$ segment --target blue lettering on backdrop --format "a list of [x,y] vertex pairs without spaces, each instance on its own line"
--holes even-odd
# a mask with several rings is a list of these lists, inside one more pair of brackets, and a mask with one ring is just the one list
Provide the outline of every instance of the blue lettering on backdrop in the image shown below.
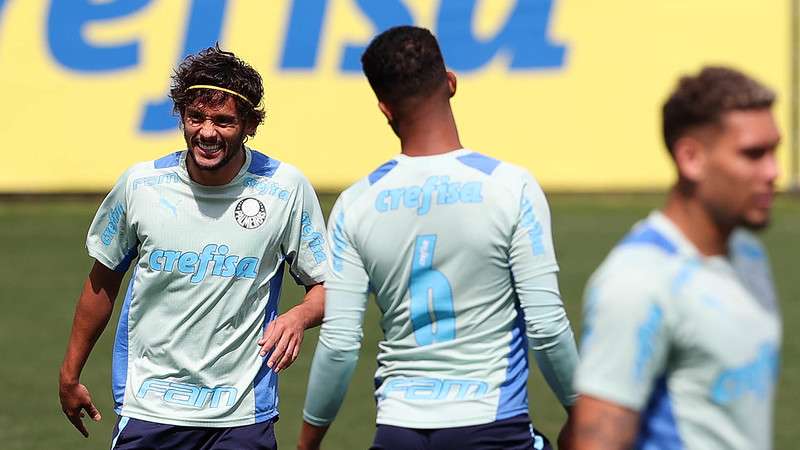
[[[382,31],[394,26],[406,24],[413,24],[414,20],[405,5],[400,0],[383,0],[379,1],[367,0],[356,0],[359,7],[372,23],[376,32]],[[361,56],[366,49],[366,45],[361,45],[347,44],[344,48],[343,58],[341,64],[341,70],[345,72],[361,72],[361,64],[360,60]]]
[[[493,38],[483,41],[476,38],[473,32],[473,23],[477,0],[441,0],[434,30],[437,35],[448,66],[463,72],[477,70],[492,60],[499,51],[508,52],[511,56],[510,70],[531,70],[562,67],[564,60],[566,46],[549,41],[547,33],[552,16],[553,0],[517,0],[507,20]],[[280,64],[281,69],[313,70],[316,65],[327,8],[328,0],[294,0],[289,21]],[[356,0],[356,4],[378,32],[399,24],[411,24],[416,23],[405,3],[399,0],[374,1],[370,0]],[[360,57],[366,47],[367,41],[361,44],[349,43],[344,46],[340,69],[348,74],[361,72]]]
[[327,7],[328,0],[294,0],[286,33],[281,64],[281,69],[313,69],[316,65],[320,39]]
[[3,16],[4,10],[4,8],[7,3],[7,1],[5,0],[0,0],[0,21],[1,21]]
[[477,70],[489,62],[501,50],[511,55],[511,70],[526,70],[559,67],[563,65],[565,46],[552,43],[547,38],[548,26],[551,18],[553,0],[518,0],[508,20],[491,40],[481,41],[475,38],[473,31],[473,20],[477,0],[442,0],[436,25],[437,35],[448,66],[456,70],[465,71]]
[[[509,54],[511,71],[555,68],[563,66],[566,46],[548,39],[554,0],[516,0],[506,21],[491,39],[477,39],[473,30],[477,0],[440,0],[434,28],[449,67],[465,72],[476,70],[486,65],[499,53]],[[132,15],[151,4],[152,0],[52,0],[47,17],[47,38],[50,52],[58,63],[71,70],[87,72],[104,72],[131,68],[140,64],[140,42],[136,39],[121,43],[106,44],[90,42],[83,33],[93,22],[108,21]],[[287,24],[279,68],[283,70],[312,70],[316,68],[328,10],[328,0],[293,0]],[[179,59],[213,45],[220,40],[229,0],[191,0],[182,51]],[[376,32],[401,23],[416,23],[404,0],[356,0],[356,5],[371,23]],[[145,102],[139,127],[142,132],[161,132],[175,130],[176,120],[172,113],[172,102],[165,96],[160,99]],[[346,42],[342,48],[341,71],[345,73],[360,73],[360,56],[366,46],[366,42]],[[8,2],[0,0],[0,15]]]
[[[182,53],[180,61],[186,56],[212,46],[219,41],[224,22],[227,0],[193,0],[191,7]],[[143,115],[140,125],[141,132],[158,132],[174,130],[176,126],[176,118],[172,114],[172,102],[170,98],[166,97],[159,100],[149,102],[145,104]]]
[[89,0],[52,0],[48,16],[48,42],[51,53],[57,62],[70,69],[78,71],[103,71],[123,69],[137,65],[139,61],[139,41],[110,45],[100,45],[88,42],[83,35],[84,28],[94,21],[105,21],[126,16],[138,11],[149,4],[151,0],[116,0],[101,2]]

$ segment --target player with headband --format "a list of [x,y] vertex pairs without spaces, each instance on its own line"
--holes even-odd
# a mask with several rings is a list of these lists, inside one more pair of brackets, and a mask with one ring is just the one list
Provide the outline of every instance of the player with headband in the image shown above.
[[[216,47],[188,56],[175,72],[170,95],[181,121],[187,148],[156,160],[136,164],[124,173],[103,202],[88,232],[87,247],[95,262],[79,299],[68,347],[60,375],[60,397],[63,410],[75,427],[88,436],[80,417],[86,412],[94,421],[101,418],[79,376],[93,346],[110,317],[123,276],[132,264],[133,274],[123,302],[114,347],[112,384],[118,420],[111,440],[113,449],[276,449],[273,424],[278,414],[277,373],[291,364],[297,356],[305,329],[319,324],[323,311],[323,277],[328,256],[322,215],[316,195],[307,179],[295,168],[243,145],[264,119],[262,79],[254,69],[232,54]],[[278,317],[278,302],[285,263],[307,293],[301,303]]]

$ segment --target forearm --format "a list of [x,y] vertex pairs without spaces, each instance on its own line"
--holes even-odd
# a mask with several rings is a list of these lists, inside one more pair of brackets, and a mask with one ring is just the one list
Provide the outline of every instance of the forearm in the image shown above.
[[574,447],[583,450],[626,450],[632,448],[635,443],[639,417],[637,412],[615,404],[591,397],[581,396],[574,409],[571,436]]
[[81,372],[95,343],[105,328],[113,311],[113,306],[123,274],[117,274],[104,267],[97,267],[100,263],[96,263],[85,282],[75,310],[71,332],[65,356],[60,371],[60,379],[62,383],[72,384],[77,383]]
[[319,427],[329,425],[336,415],[342,403],[358,359],[362,335],[362,323],[366,305],[366,294],[329,290],[325,316],[325,322],[322,326],[310,373],[304,409],[304,418],[308,423]]
[[573,378],[578,362],[578,354],[572,330],[560,297],[555,273],[550,273],[532,279],[530,287],[518,293],[525,319],[530,348],[544,377],[550,388],[565,407],[569,407],[574,403],[577,396],[572,386]]
[[541,372],[551,390],[566,409],[572,406],[577,398],[573,385],[574,374],[578,363],[578,354],[572,331],[569,328],[557,336],[549,340],[551,344],[545,348],[533,351],[534,357]]
[[299,315],[302,319],[304,329],[312,328],[320,325],[324,314],[325,302],[325,288],[321,283],[306,287],[306,293],[302,302],[292,308],[288,312]]
[[320,341],[316,349],[309,378],[306,398],[303,410],[303,417],[306,422],[317,427],[327,426],[333,421],[339,410],[346,394],[352,375],[357,363],[358,355],[358,349],[352,350],[332,350]]

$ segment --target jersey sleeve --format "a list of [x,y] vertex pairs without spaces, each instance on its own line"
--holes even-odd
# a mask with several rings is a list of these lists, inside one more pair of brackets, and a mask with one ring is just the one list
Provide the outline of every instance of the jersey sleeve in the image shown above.
[[332,211],[329,222],[329,240],[332,244],[332,256],[326,288],[325,313],[318,343],[312,363],[303,413],[306,422],[319,426],[327,425],[332,422],[341,406],[358,359],[358,354],[363,336],[362,325],[368,299],[368,277],[360,258],[345,227],[344,213],[340,198]]
[[514,273],[515,280],[522,281],[530,279],[540,274],[558,271],[553,242],[549,207],[545,196],[540,186],[527,172],[523,177],[515,223],[512,233],[510,248],[510,259]]
[[126,272],[132,260],[137,256],[138,248],[138,238],[135,230],[131,225],[129,206],[127,196],[127,182],[130,173],[130,169],[120,177],[101,204],[89,228],[86,241],[87,253],[105,266],[119,272]]
[[282,251],[289,265],[289,271],[298,283],[307,286],[325,281],[326,269],[329,251],[325,236],[324,220],[316,193],[306,177],[301,176],[299,181],[282,247]]
[[575,384],[579,394],[591,396],[638,411],[644,407],[657,380],[664,374],[671,341],[669,324],[663,302],[659,298],[652,283],[647,283],[644,274],[638,274],[634,267],[626,267],[627,271],[614,273],[591,281],[587,289],[584,304],[584,326],[580,352],[581,356]]
[[519,198],[519,204],[510,247],[509,258],[515,289],[524,317],[529,345],[544,377],[551,389],[563,405],[568,406],[574,403],[576,396],[572,384],[578,358],[573,333],[560,296],[556,274],[558,270],[551,232],[550,215],[547,201],[539,185],[529,174],[525,174]]

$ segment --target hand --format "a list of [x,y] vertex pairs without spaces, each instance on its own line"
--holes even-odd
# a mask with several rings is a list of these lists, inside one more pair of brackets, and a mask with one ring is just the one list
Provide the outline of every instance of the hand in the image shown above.
[[276,373],[290,366],[297,358],[303,338],[306,325],[306,321],[300,309],[295,308],[279,316],[269,324],[262,337],[256,342],[261,348],[259,352],[260,356],[265,356],[271,352],[267,364]]
[[83,384],[77,383],[65,383],[61,382],[59,389],[59,393],[62,410],[73,425],[83,436],[88,438],[88,433],[82,420],[88,412],[90,418],[97,423],[101,420],[101,414],[92,402],[90,394],[88,390]]

